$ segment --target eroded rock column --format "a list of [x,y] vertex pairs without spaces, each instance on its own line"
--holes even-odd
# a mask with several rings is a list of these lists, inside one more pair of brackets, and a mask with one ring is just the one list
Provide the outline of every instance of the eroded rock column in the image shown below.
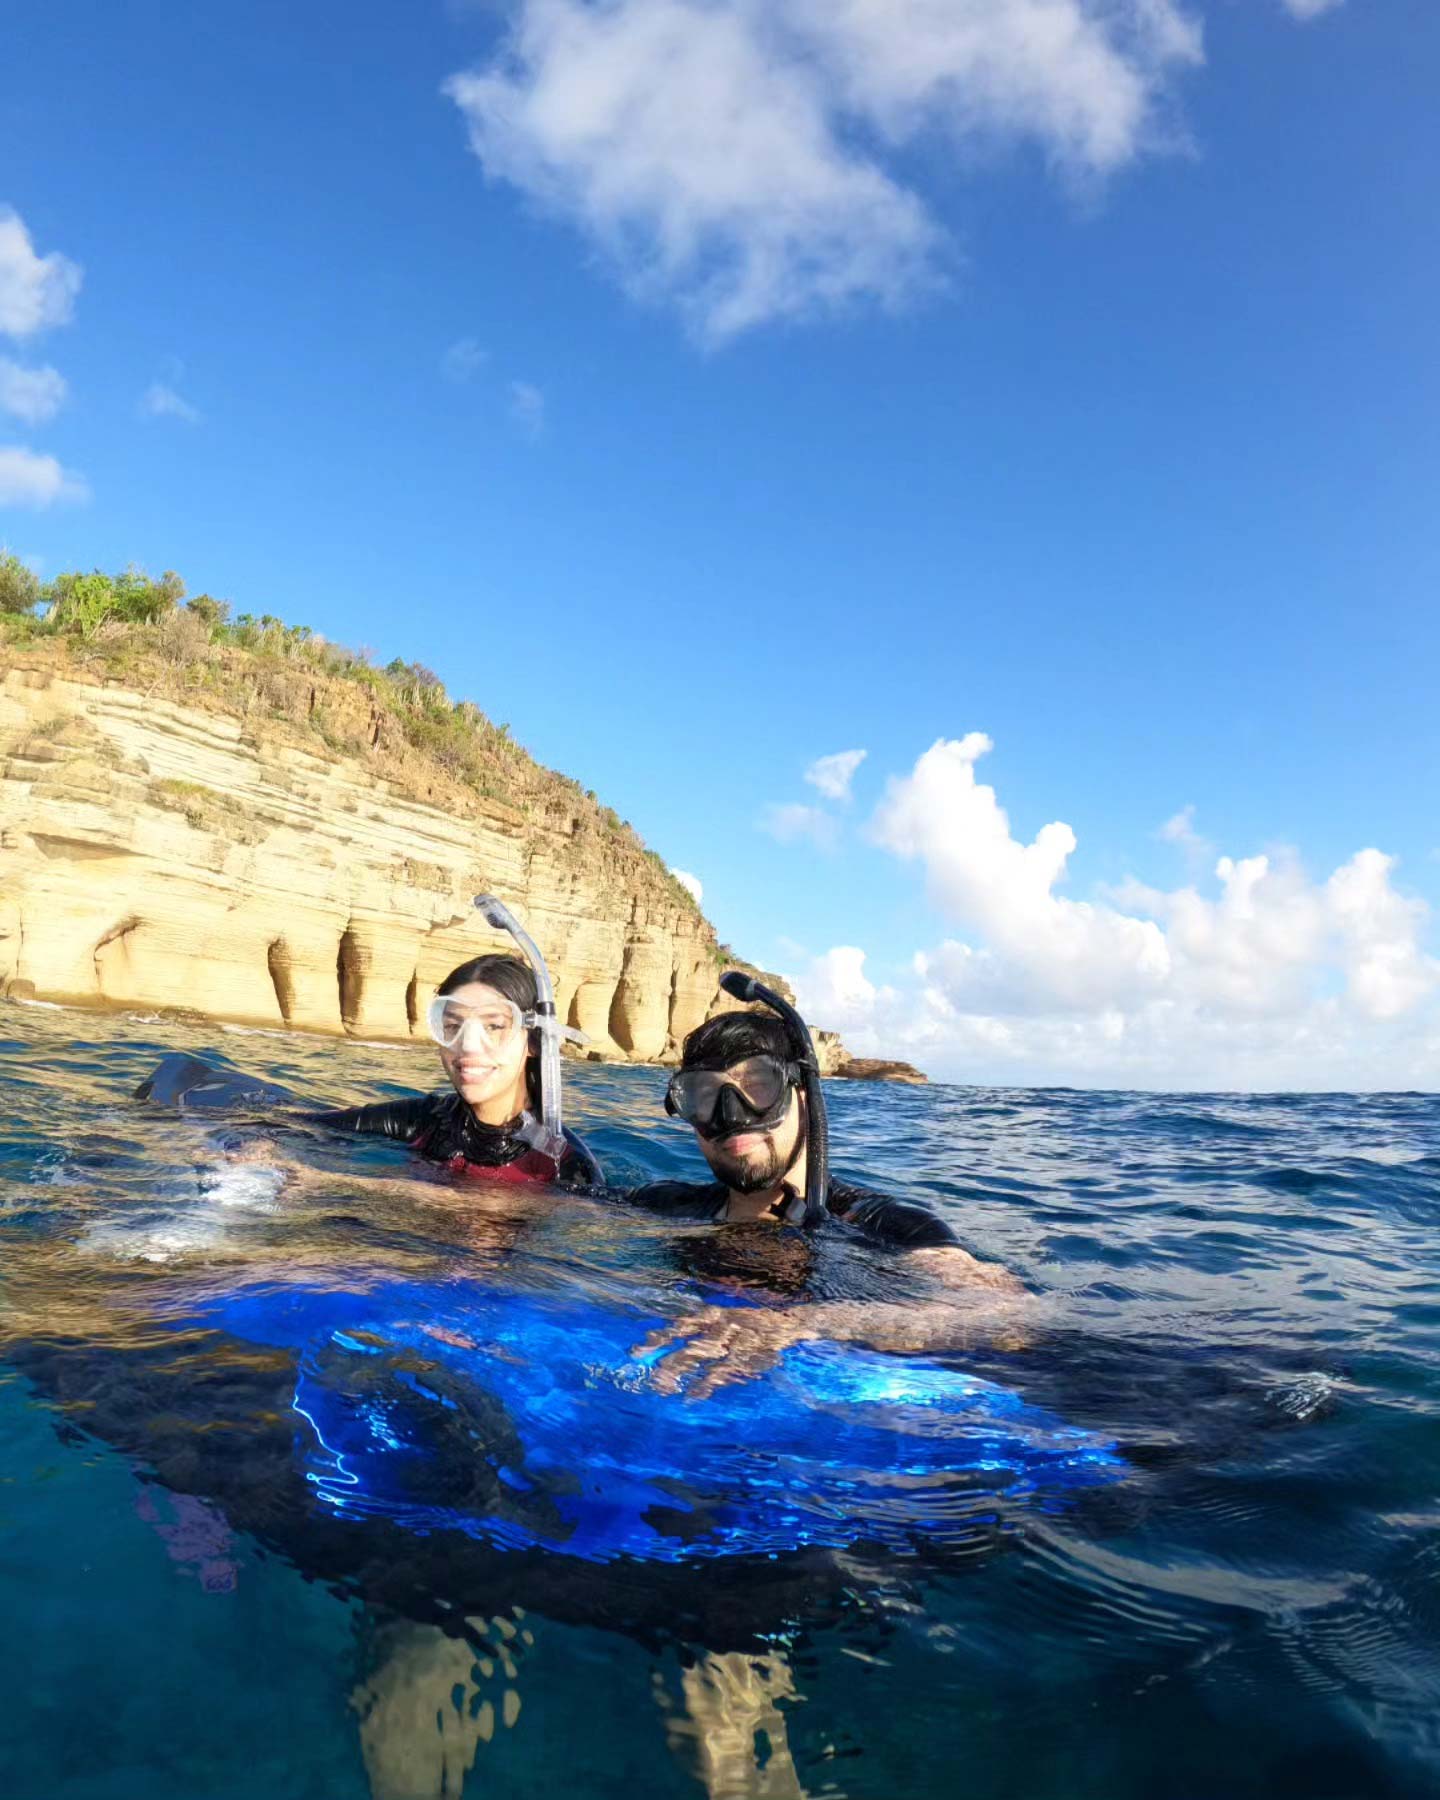
[[662,1056],[669,1033],[670,995],[673,961],[673,944],[670,936],[657,927],[640,927],[627,942],[621,976],[614,990],[608,1018],[609,1035],[629,1054],[639,1060],[650,1061]]

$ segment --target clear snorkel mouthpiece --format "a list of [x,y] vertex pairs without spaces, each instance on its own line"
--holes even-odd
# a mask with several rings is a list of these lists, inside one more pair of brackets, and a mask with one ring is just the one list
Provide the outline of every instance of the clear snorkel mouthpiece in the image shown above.
[[536,985],[535,1027],[540,1037],[540,1071],[541,1117],[532,1139],[533,1147],[552,1158],[558,1166],[568,1146],[562,1128],[560,1046],[562,1037],[581,1044],[587,1041],[581,1033],[560,1024],[556,1015],[553,986],[543,957],[537,945],[502,901],[492,895],[477,895],[473,904],[490,926],[511,936],[525,955],[532,968]]

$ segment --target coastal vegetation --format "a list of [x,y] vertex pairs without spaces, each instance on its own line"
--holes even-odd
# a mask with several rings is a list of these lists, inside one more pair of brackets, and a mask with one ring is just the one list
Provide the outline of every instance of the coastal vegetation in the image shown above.
[[[381,667],[368,649],[350,649],[301,624],[289,624],[271,613],[235,613],[230,603],[204,592],[189,597],[184,579],[171,570],[156,578],[133,566],[119,573],[67,571],[44,583],[14,555],[0,555],[0,649],[191,703],[198,700],[251,721],[286,724],[340,755],[362,755],[417,797],[435,798],[436,771],[449,780],[451,802],[460,795],[543,822],[564,820],[566,829],[646,860],[674,905],[698,913],[694,898],[625,820],[572,778],[544,767],[513,739],[508,723],[495,723],[470,699],[452,699],[440,677],[425,665],[396,657]],[[196,805],[195,797],[174,794],[169,802]]]

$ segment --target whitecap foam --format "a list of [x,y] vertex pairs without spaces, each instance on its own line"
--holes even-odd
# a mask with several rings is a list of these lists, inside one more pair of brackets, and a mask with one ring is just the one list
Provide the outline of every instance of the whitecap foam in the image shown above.
[[219,1218],[201,1213],[183,1215],[169,1219],[162,1225],[131,1223],[109,1223],[85,1233],[78,1241],[82,1249],[112,1256],[118,1260],[164,1263],[181,1256],[215,1249],[225,1241],[225,1234]]
[[274,1210],[286,1178],[283,1170],[267,1164],[227,1163],[202,1171],[201,1186],[205,1201],[222,1207],[270,1212]]
[[1268,1404],[1283,1416],[1296,1422],[1305,1422],[1327,1408],[1335,1398],[1337,1384],[1333,1378],[1319,1371],[1312,1371],[1268,1390],[1265,1397]]

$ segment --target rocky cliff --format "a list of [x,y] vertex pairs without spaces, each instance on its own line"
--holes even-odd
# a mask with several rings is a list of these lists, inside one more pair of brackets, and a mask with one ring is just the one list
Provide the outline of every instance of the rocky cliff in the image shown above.
[[[486,795],[387,734],[383,712],[344,720],[369,704],[354,683],[325,682],[272,672],[238,706],[234,679],[218,705],[197,682],[193,698],[71,666],[42,647],[6,653],[0,673],[0,990],[69,1002],[142,1010],[180,1009],[240,1022],[393,1039],[414,1035],[433,985],[457,962],[501,943],[473,915],[471,895],[490,889],[515,906],[548,957],[562,1013],[606,1055],[662,1060],[715,1003],[719,956],[712,927],[658,861],[578,789],[515,752],[510,796]],[[330,740],[360,740],[366,754],[330,748],[313,723],[319,709]]]
[[[124,635],[90,649],[51,640],[0,646],[0,994],[146,1012],[171,1010],[242,1023],[395,1040],[424,1035],[423,1009],[436,984],[454,965],[486,949],[512,947],[481,924],[470,900],[492,890],[514,907],[547,956],[562,1017],[588,1035],[594,1056],[642,1061],[672,1061],[687,1031],[732,1003],[716,986],[722,967],[750,967],[722,946],[693,899],[625,824],[574,781],[543,768],[471,707],[395,710],[395,685],[207,644],[181,615],[178,630]],[[835,1033],[815,1033],[826,1074],[859,1074]]]

